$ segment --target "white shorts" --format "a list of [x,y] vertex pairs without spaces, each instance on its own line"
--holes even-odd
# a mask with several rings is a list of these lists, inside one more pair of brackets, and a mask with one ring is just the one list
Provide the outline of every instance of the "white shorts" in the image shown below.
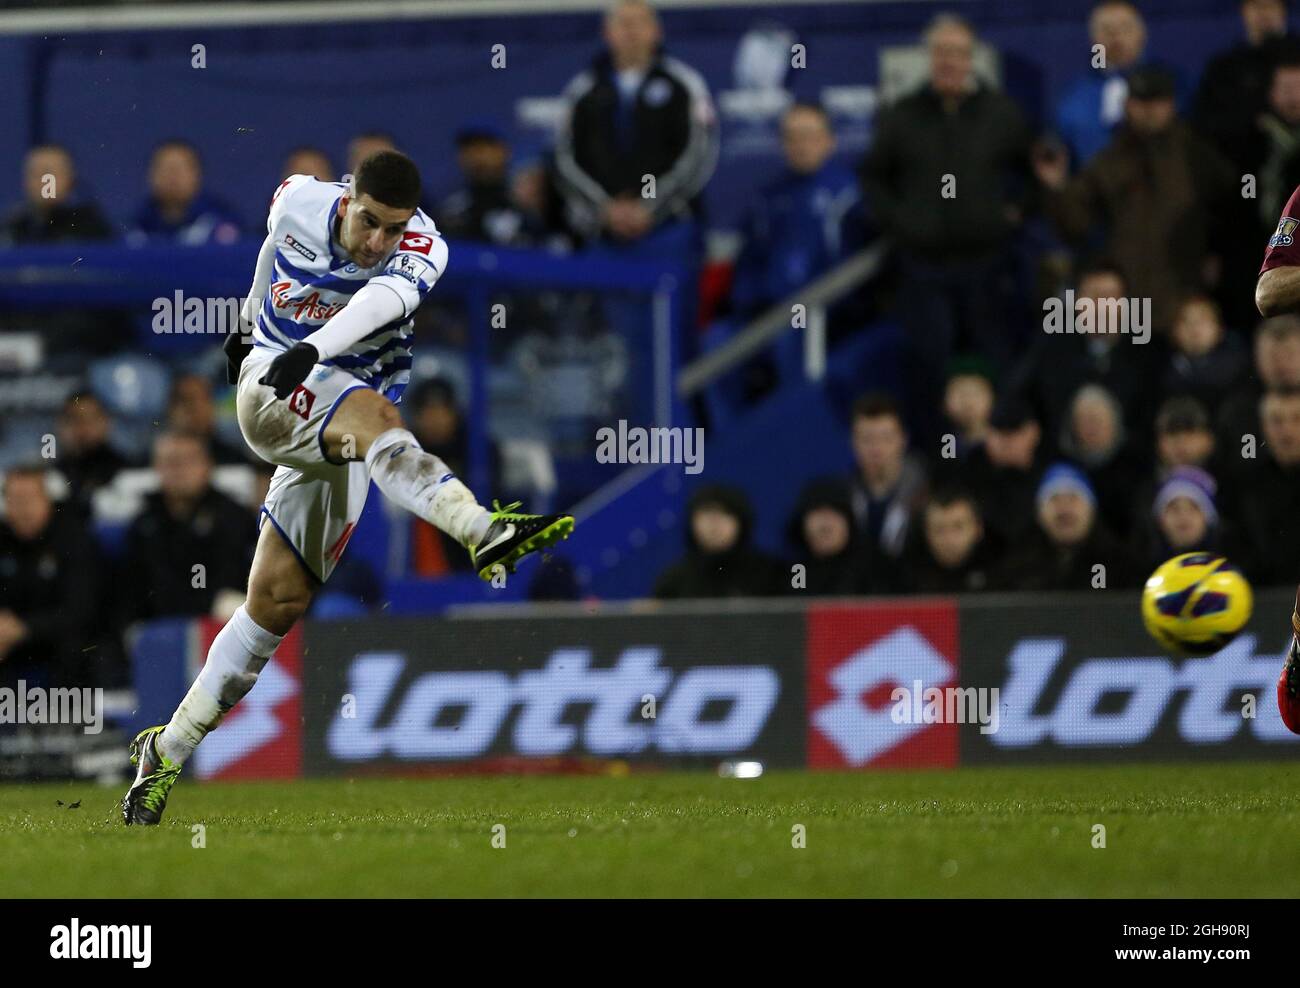
[[326,458],[322,433],[345,394],[368,386],[341,369],[317,364],[304,382],[287,400],[277,400],[271,388],[257,383],[279,351],[255,346],[241,365],[235,405],[241,430],[250,448],[264,460],[277,465],[258,522],[268,519],[297,555],[306,569],[324,583],[339,561],[363,509],[369,489],[369,477],[365,462],[336,463]]

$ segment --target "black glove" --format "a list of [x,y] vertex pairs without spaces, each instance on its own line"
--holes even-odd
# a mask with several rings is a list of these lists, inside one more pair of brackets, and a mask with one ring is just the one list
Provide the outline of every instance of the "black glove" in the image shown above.
[[315,347],[305,342],[300,342],[292,348],[280,354],[273,360],[264,376],[260,379],[259,384],[272,386],[278,399],[284,400],[303,382],[319,359],[319,354]]
[[229,384],[234,385],[238,383],[239,372],[243,361],[251,350],[252,346],[245,341],[245,337],[240,333],[233,333],[228,335],[222,346],[228,361],[227,372],[227,379]]

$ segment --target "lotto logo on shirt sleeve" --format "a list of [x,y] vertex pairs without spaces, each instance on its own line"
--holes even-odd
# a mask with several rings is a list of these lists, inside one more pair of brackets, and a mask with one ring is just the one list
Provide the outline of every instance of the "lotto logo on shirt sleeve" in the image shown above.
[[406,233],[399,244],[398,251],[413,251],[429,256],[433,243],[433,238],[429,235],[414,233]]

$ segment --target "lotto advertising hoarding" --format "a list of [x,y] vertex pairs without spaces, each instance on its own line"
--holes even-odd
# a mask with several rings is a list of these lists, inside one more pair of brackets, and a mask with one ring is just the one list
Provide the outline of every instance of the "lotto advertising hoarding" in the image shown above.
[[961,762],[967,764],[1037,761],[1212,760],[1300,755],[1300,738],[1286,730],[1276,707],[1276,683],[1289,641],[1293,592],[1274,590],[1257,592],[1252,620],[1234,642],[1210,657],[1171,658],[1146,635],[1135,603],[1126,597],[1097,599],[1075,594],[961,607],[962,684],[980,689],[999,688],[997,730],[981,731],[978,725],[961,725]]
[[[460,771],[583,771],[615,765],[714,768],[724,761],[755,760],[770,768],[865,770],[1034,762],[1275,758],[1300,756],[1300,741],[1281,724],[1274,696],[1292,604],[1289,592],[1258,593],[1253,621],[1235,641],[1214,656],[1176,659],[1162,653],[1145,634],[1133,595],[1055,595],[1039,597],[667,605],[649,614],[614,605],[599,611],[495,608],[488,617],[309,622],[287,641],[252,692],[199,750],[197,775],[215,779]],[[154,688],[147,722],[164,722],[200,662],[216,626],[206,621],[192,626],[185,673],[162,678],[157,663],[166,650],[152,649],[148,680],[168,683],[166,699]]]
[[773,766],[800,767],[805,763],[802,618],[798,612],[694,613],[556,617],[513,617],[498,611],[494,617],[436,621],[379,619],[342,625],[309,624],[306,634],[304,768],[314,774],[432,769],[473,762],[485,767],[570,769],[605,762],[714,766],[725,759],[754,759]]

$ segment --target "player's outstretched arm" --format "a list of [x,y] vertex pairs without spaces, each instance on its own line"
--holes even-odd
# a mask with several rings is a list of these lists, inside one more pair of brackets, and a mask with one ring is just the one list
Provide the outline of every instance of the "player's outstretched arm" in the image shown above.
[[383,283],[370,283],[358,291],[345,308],[312,334],[274,359],[259,383],[273,387],[278,399],[284,400],[305,380],[314,365],[338,355],[375,330],[402,318],[407,314],[405,302],[399,294]]
[[1300,267],[1292,266],[1279,266],[1263,272],[1257,282],[1255,297],[1257,307],[1262,316],[1269,317],[1300,311]]

